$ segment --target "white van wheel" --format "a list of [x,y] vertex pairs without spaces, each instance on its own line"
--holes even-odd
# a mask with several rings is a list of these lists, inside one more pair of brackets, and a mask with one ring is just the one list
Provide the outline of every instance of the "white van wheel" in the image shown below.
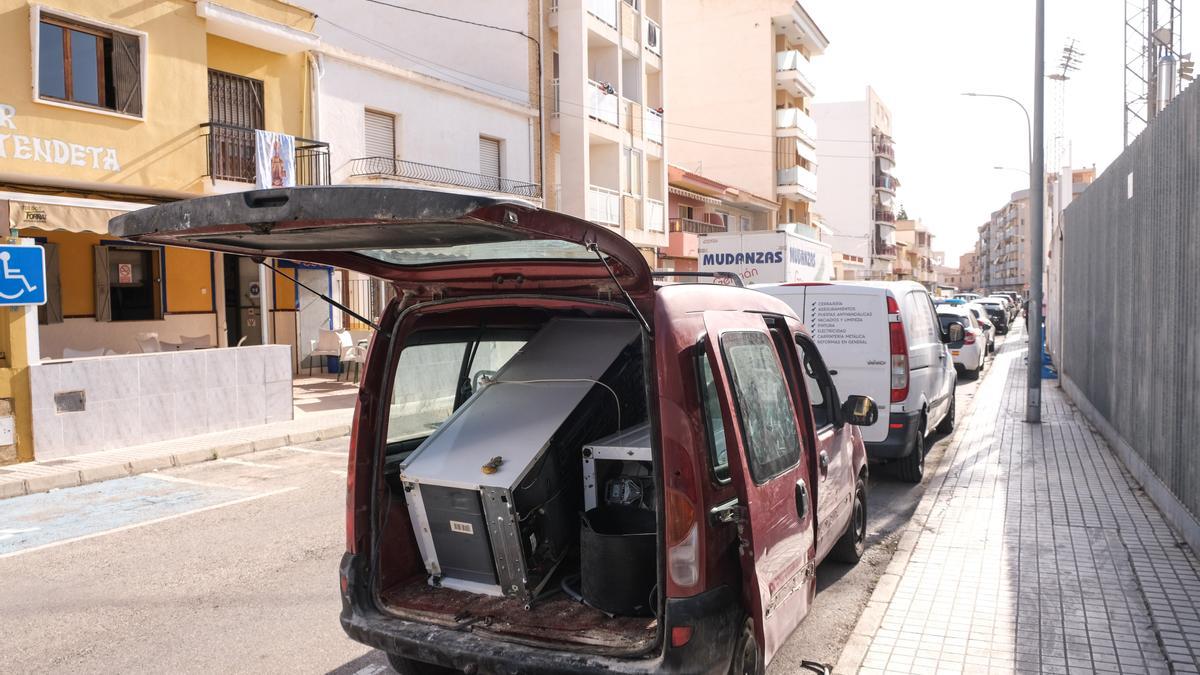
[[925,450],[924,446],[925,430],[924,420],[922,419],[921,425],[917,432],[910,454],[900,459],[895,462],[896,474],[902,481],[919,485],[923,478]]

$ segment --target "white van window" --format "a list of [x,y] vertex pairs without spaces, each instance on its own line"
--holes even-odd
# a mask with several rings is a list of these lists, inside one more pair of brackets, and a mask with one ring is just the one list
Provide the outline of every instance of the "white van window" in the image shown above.
[[933,315],[932,309],[926,295],[918,290],[905,295],[905,302],[909,311],[905,327],[906,333],[910,344],[924,344],[941,341],[935,329],[936,320]]
[[836,416],[833,406],[837,404],[833,399],[834,386],[822,361],[816,345],[800,334],[796,334],[794,339],[801,350],[801,358],[803,366],[804,380],[807,389],[812,410],[814,427],[818,430],[834,423]]
[[747,331],[726,333],[720,337],[725,362],[731,375],[733,392],[741,426],[751,476],[756,484],[762,484],[793,466],[800,460],[800,441],[795,419],[796,414],[784,375],[769,337],[764,333]]

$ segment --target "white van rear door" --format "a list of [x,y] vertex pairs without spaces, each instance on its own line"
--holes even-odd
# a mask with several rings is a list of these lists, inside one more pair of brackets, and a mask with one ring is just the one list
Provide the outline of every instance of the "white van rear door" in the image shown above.
[[864,441],[879,442],[887,438],[890,397],[888,316],[884,291],[877,288],[833,284],[796,287],[806,291],[799,307],[791,297],[780,296],[798,312],[820,350],[828,369],[832,372],[839,396],[844,400],[848,395],[866,395],[874,399],[881,413],[875,425],[860,428]]

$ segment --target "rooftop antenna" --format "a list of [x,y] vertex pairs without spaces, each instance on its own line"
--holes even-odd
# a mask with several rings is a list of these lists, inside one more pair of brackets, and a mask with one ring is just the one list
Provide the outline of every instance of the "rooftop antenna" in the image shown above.
[[1124,142],[1126,147],[1180,91],[1184,82],[1192,80],[1194,65],[1190,54],[1182,54],[1182,29],[1181,0],[1126,0],[1125,25],[1125,55],[1124,78],[1125,83]]
[[1074,38],[1068,38],[1062,50],[1057,71],[1046,77],[1055,81],[1054,93],[1053,132],[1053,143],[1051,161],[1051,166],[1056,167],[1060,166],[1063,154],[1065,107],[1066,100],[1065,93],[1066,82],[1070,80],[1071,74],[1079,69],[1085,54],[1078,46],[1078,41]]

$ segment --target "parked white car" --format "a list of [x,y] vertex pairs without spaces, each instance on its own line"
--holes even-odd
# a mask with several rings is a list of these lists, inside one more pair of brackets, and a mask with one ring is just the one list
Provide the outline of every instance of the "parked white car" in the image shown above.
[[978,378],[986,365],[987,347],[987,337],[970,310],[962,306],[942,305],[937,310],[939,320],[943,329],[948,331],[951,323],[956,322],[963,326],[963,339],[948,344],[954,365],[967,376],[973,379]]
[[996,327],[991,321],[985,308],[979,304],[974,302],[970,302],[960,306],[970,311],[975,318],[980,327],[984,331],[986,338],[986,347],[989,354],[995,352],[995,340],[997,333]]
[[927,290],[916,282],[838,282],[755,285],[756,289],[779,298],[790,305],[810,331],[834,379],[838,391],[855,391],[869,396],[878,403],[879,417],[874,425],[860,427],[870,460],[893,463],[901,480],[916,483],[923,477],[926,436],[934,431],[949,432],[954,427],[956,370],[947,344],[965,338],[957,324],[954,333],[943,330]]

